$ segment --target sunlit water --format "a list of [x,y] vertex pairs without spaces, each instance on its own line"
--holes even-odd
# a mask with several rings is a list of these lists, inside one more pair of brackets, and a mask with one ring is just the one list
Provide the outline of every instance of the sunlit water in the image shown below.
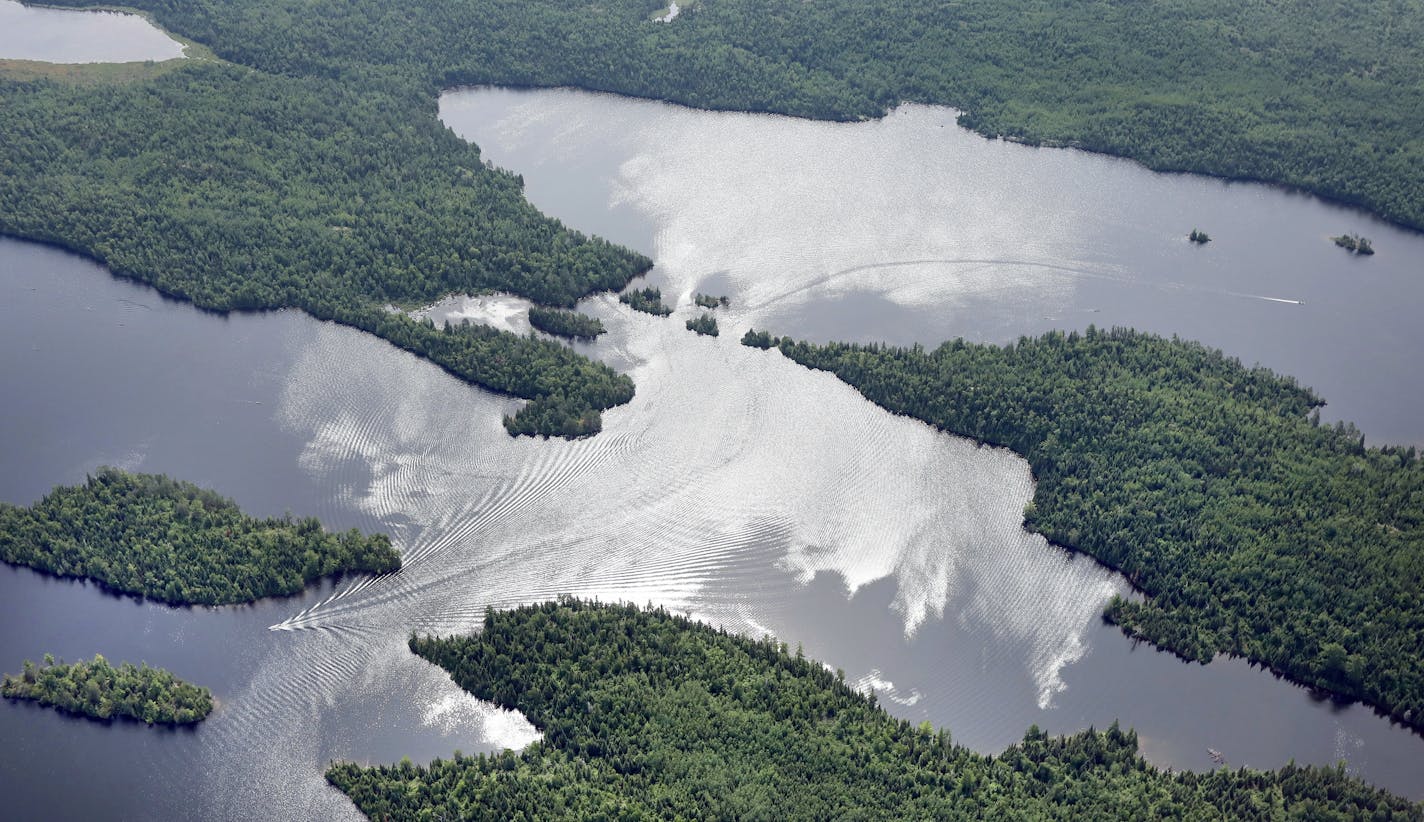
[[[1375,443],[1424,443],[1424,386],[1418,379],[1417,355],[1424,350],[1424,238],[1358,212],[1265,186],[1149,172],[1129,162],[1085,153],[986,140],[955,126],[952,110],[923,106],[903,106],[882,120],[857,124],[823,123],[760,115],[710,114],[663,104],[562,90],[531,92],[488,90],[452,92],[442,98],[442,119],[480,145],[487,159],[523,173],[531,200],[574,226],[653,251],[665,288],[687,308],[696,290],[737,296],[721,324],[738,335],[750,324],[805,339],[937,344],[955,337],[1000,343],[1052,329],[1125,326],[1198,340],[1294,377],[1327,397],[1326,418],[1355,421]],[[1350,256],[1328,239],[1343,232],[1368,235],[1380,253],[1368,258]],[[1209,232],[1213,242],[1197,247],[1186,239],[1193,227]]]
[[[663,604],[754,635],[771,633],[838,668],[901,716],[948,726],[958,741],[989,752],[1015,741],[1031,723],[1057,733],[1119,720],[1140,730],[1147,755],[1163,766],[1210,768],[1207,746],[1224,751],[1233,766],[1347,760],[1354,771],[1401,792],[1424,795],[1424,745],[1361,707],[1336,708],[1236,661],[1196,667],[1129,642],[1097,617],[1123,581],[1083,558],[1074,559],[1020,528],[1032,481],[1023,460],[882,412],[832,377],[736,344],[746,326],[836,338],[917,338],[962,325],[983,339],[1033,328],[1037,304],[1070,302],[1087,290],[1167,293],[1189,323],[1195,302],[1279,305],[1207,291],[1161,291],[1084,233],[1104,216],[1054,214],[1030,179],[1065,164],[1089,181],[1117,175],[1186,199],[1205,182],[1159,177],[1102,158],[981,143],[993,152],[1023,152],[1015,202],[1029,217],[978,224],[977,197],[919,178],[909,191],[835,183],[836,174],[880,174],[893,189],[897,157],[937,135],[946,113],[926,109],[855,127],[700,112],[563,92],[446,97],[446,122],[480,142],[489,158],[522,171],[540,208],[654,255],[656,280],[680,308],[667,320],[634,313],[607,295],[584,302],[610,333],[581,349],[631,374],[639,389],[633,402],[606,413],[604,434],[575,442],[508,438],[499,422],[518,403],[471,387],[369,336],[286,312],[223,319],[172,303],[58,251],[0,239],[0,343],[3,347],[0,499],[25,503],[103,463],[173,474],[222,490],[256,514],[316,513],[332,526],[388,530],[406,559],[400,574],[354,580],[250,608],[178,610],[130,602],[21,570],[0,574],[0,668],[49,652],[148,660],[215,689],[222,707],[196,731],[170,734],[63,719],[27,705],[0,705],[0,787],[22,815],[152,818],[352,818],[354,810],[320,775],[332,757],[382,763],[522,744],[533,736],[525,721],[472,700],[404,648],[408,633],[474,630],[485,610],[567,594]],[[528,330],[521,300],[490,297],[446,300],[426,313]],[[731,297],[717,340],[682,328],[697,289]],[[1259,219],[1309,200],[1238,186],[1221,197],[1255,201]],[[1237,271],[1233,293],[1290,294]],[[1182,250],[1162,228],[1163,255],[1202,251],[1230,258],[1230,243]],[[78,764],[109,787],[92,795],[70,788]],[[1398,237],[1372,226],[1384,277]],[[808,170],[798,155],[842,159]],[[1084,245],[1077,259],[1059,250],[1075,236]],[[1335,222],[1362,219],[1312,203]],[[942,162],[973,168],[973,155]]]
[[99,63],[104,62],[159,61],[182,57],[185,49],[182,45],[138,15],[103,11],[82,11],[24,6],[14,0],[0,0],[0,59],[16,59],[58,63]]

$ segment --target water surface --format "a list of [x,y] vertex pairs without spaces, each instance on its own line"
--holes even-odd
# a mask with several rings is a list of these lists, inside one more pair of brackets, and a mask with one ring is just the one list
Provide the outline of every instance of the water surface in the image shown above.
[[0,59],[16,59],[58,63],[93,63],[167,60],[184,56],[184,47],[143,17],[133,14],[104,11],[84,11],[26,6],[14,0],[0,0]]
[[[1323,417],[1356,422],[1373,443],[1424,444],[1424,391],[1415,362],[1424,342],[1417,306],[1424,305],[1424,235],[1391,226],[1361,212],[1267,186],[1150,172],[1128,161],[1076,151],[1034,148],[980,137],[955,125],[952,109],[905,105],[882,120],[855,124],[820,123],[773,116],[701,112],[672,105],[564,90],[526,91],[484,89],[452,92],[442,97],[442,117],[452,128],[476,141],[492,161],[522,172],[531,200],[570,224],[654,252],[660,279],[687,308],[696,290],[736,294],[722,325],[739,335],[749,324],[804,339],[936,344],[955,337],[1000,343],[1054,329],[1124,326],[1206,342],[1250,364],[1260,363],[1316,389],[1329,402]],[[1342,232],[1367,235],[1380,252],[1372,257],[1351,256],[1329,240]],[[1213,241],[1201,247],[1186,240],[1193,227],[1209,232]]]
[[[519,403],[471,387],[373,337],[289,312],[221,317],[178,305],[58,250],[0,239],[0,415],[0,500],[24,504],[104,463],[172,474],[221,490],[255,514],[316,514],[333,526],[388,530],[406,560],[400,574],[354,580],[250,608],[173,609],[106,596],[88,586],[10,569],[0,574],[0,668],[47,652],[150,661],[215,690],[223,706],[194,732],[173,733],[68,720],[27,705],[0,704],[0,735],[13,753],[0,758],[0,788],[19,817],[96,815],[123,818],[354,818],[353,806],[321,779],[331,757],[383,763],[521,744],[534,733],[521,719],[473,700],[404,648],[409,631],[452,633],[478,628],[484,611],[567,593],[663,604],[756,635],[769,632],[836,667],[902,717],[948,726],[960,743],[995,752],[1035,724],[1057,734],[1118,721],[1137,728],[1154,763],[1208,769],[1207,746],[1224,751],[1233,766],[1346,760],[1353,771],[1402,793],[1424,797],[1424,744],[1361,707],[1335,707],[1235,660],[1192,666],[1130,642],[1098,619],[1106,600],[1127,588],[1119,577],[1021,530],[1033,483],[1023,460],[882,412],[834,378],[736,344],[745,326],[847,339],[918,337],[990,316],[1032,326],[1024,307],[1070,299],[1088,286],[1035,265],[990,265],[974,277],[943,264],[914,280],[899,263],[922,258],[924,236],[973,234],[972,246],[1014,246],[1024,255],[1057,233],[1005,219],[994,231],[871,186],[824,201],[835,181],[817,182],[798,206],[763,191],[806,184],[773,172],[806,152],[832,157],[843,138],[886,163],[940,127],[900,122],[844,126],[698,112],[560,92],[525,95],[486,91],[480,116],[452,124],[524,175],[535,202],[575,225],[628,243],[658,259],[653,278],[681,308],[667,321],[632,312],[606,294],[583,303],[610,331],[583,350],[633,375],[635,400],[606,414],[604,434],[575,442],[509,438],[499,420]],[[1021,149],[1021,210],[1051,196],[1030,186],[1028,171],[1066,162],[1081,179],[1110,178],[1102,157]],[[525,330],[524,302],[506,297],[449,300],[427,311]],[[731,296],[720,339],[697,337],[682,327],[697,289]],[[717,177],[718,139],[748,138],[743,159],[771,158],[740,192]],[[1266,189],[1231,186],[1267,216],[1300,200]],[[1186,197],[1204,181],[1134,171],[1169,197]],[[1107,293],[1173,293],[1128,277],[1086,278]],[[111,790],[81,795],[71,789],[74,762]],[[1406,246],[1371,228],[1382,262]],[[1270,293],[1247,269],[1234,269],[1242,293]],[[874,222],[877,231],[850,232],[842,208]],[[1356,328],[1356,303],[1339,302],[1340,322]],[[1242,298],[1205,291],[1205,310]],[[1177,322],[1198,322],[1188,290]],[[1081,251],[1085,259],[1116,254],[1107,242]],[[1314,332],[1340,334],[1324,314]],[[850,160],[819,173],[856,173]]]

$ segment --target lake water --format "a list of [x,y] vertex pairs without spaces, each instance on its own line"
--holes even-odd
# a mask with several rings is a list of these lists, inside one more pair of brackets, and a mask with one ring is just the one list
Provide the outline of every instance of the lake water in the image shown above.
[[[196,730],[173,733],[71,720],[24,704],[0,704],[0,787],[17,817],[220,818],[356,818],[353,806],[321,779],[330,758],[389,763],[520,744],[533,737],[527,722],[470,698],[404,648],[408,633],[474,630],[484,610],[572,594],[664,604],[752,634],[771,633],[844,671],[900,716],[948,726],[958,741],[989,752],[1015,741],[1031,723],[1060,734],[1117,720],[1137,728],[1154,763],[1209,769],[1208,745],[1239,766],[1339,761],[1379,785],[1424,798],[1424,741],[1357,706],[1339,708],[1235,660],[1192,666],[1129,641],[1098,618],[1106,600],[1127,588],[1117,577],[1020,529],[1032,482],[1024,461],[884,413],[834,378],[736,344],[744,327],[837,339],[1002,338],[1056,324],[1211,324],[1208,314],[1239,305],[1302,312],[1326,301],[1313,290],[1286,291],[1227,235],[1304,207],[1324,233],[1365,230],[1381,253],[1359,262],[1312,244],[1319,268],[1354,272],[1357,293],[1376,276],[1407,291],[1398,255],[1421,255],[1418,240],[1345,211],[1268,189],[1154,175],[1103,157],[990,143],[957,132],[941,109],[904,109],[879,124],[835,125],[703,112],[568,92],[481,91],[446,96],[444,119],[483,146],[487,158],[520,171],[541,209],[654,255],[654,279],[680,306],[670,321],[632,312],[607,294],[583,303],[610,331],[584,350],[632,374],[639,388],[634,402],[606,413],[604,434],[576,442],[510,439],[499,422],[518,403],[475,389],[371,337],[289,312],[221,318],[169,301],[56,249],[0,239],[0,415],[0,499],[24,504],[104,463],[173,474],[222,491],[256,514],[316,514],[332,526],[388,530],[406,559],[401,574],[331,584],[297,598],[226,609],[172,609],[104,595],[86,585],[0,568],[0,669],[46,653],[150,661],[215,690],[222,707]],[[1143,205],[1099,194],[1079,214],[1054,216],[1036,182],[1057,175],[1202,205],[1153,233]],[[450,299],[427,312],[526,329],[521,300]],[[682,327],[697,289],[730,296],[719,339],[696,337]],[[978,169],[977,150],[1001,157],[1010,191],[966,192],[938,169]],[[1316,336],[1343,341],[1367,325],[1342,287],[1330,312],[1306,315]],[[1230,323],[1200,338],[1287,371]],[[1138,265],[1169,272],[1200,264],[1199,289],[1159,287],[1135,274]],[[903,153],[937,159],[918,177],[891,174]],[[884,168],[886,190],[830,178]],[[1394,397],[1364,389],[1350,398],[1362,416]],[[1154,237],[1177,268],[1132,257]],[[1335,398],[1330,382],[1351,376],[1325,367],[1306,379]],[[1256,241],[1289,250],[1300,237],[1257,229]],[[1221,238],[1201,250],[1184,245],[1193,224]],[[982,198],[1001,198],[1025,220],[996,219]],[[1416,331],[1394,328],[1401,358],[1418,349]],[[74,792],[70,774],[82,771],[105,790]],[[1237,293],[1306,300],[1304,306],[1230,296]],[[1091,320],[1066,310],[1095,293]],[[1418,425],[1418,402],[1398,419]],[[1289,282],[1326,281],[1319,271]]]
[[[655,253],[657,276],[686,307],[695,291],[737,292],[731,312],[720,321],[739,335],[750,324],[802,339],[936,344],[954,337],[1001,343],[1053,329],[1125,326],[1202,341],[1294,377],[1326,397],[1325,418],[1355,421],[1374,443],[1424,443],[1424,387],[1416,359],[1424,348],[1424,236],[1312,197],[1263,186],[1184,175],[1155,175],[1127,161],[1079,152],[986,140],[954,125],[953,110],[905,105],[882,120],[850,125],[741,114],[708,114],[669,105],[568,91],[477,90],[446,94],[441,115],[456,131],[477,141],[488,159],[523,173],[531,200],[572,225]],[[1371,258],[1348,255],[1328,239],[1343,232],[1368,235],[1379,252]],[[1209,232],[1213,242],[1197,247],[1186,239],[1193,227]]]
[[132,14],[31,7],[12,0],[0,0],[0,59],[16,59],[60,63],[81,63],[159,61],[183,57],[184,46],[140,16]]

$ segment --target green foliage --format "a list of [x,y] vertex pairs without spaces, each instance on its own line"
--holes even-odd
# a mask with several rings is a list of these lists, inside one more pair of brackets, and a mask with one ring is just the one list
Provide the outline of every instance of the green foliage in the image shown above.
[[[1286,4],[1201,0],[1161,3],[1061,0],[972,0],[932,6],[918,0],[727,0],[692,4],[668,25],[651,21],[662,2],[629,0],[588,4],[543,0],[424,0],[396,5],[368,0],[131,0],[167,27],[210,45],[219,56],[281,75],[342,78],[364,84],[398,78],[414,89],[481,83],[527,86],[573,86],[667,100],[704,108],[755,110],[843,120],[877,116],[901,100],[952,105],[966,112],[961,121],[984,134],[1037,143],[1072,145],[1133,158],[1151,167],[1284,183],[1369,209],[1407,225],[1424,229],[1424,4],[1419,0],[1295,0]],[[90,0],[55,0],[81,6]]]
[[634,309],[657,316],[669,316],[673,309],[662,302],[660,288],[649,287],[630,291],[620,294],[620,301]]
[[321,577],[348,572],[386,573],[400,568],[400,558],[383,533],[365,537],[354,529],[336,534],[325,532],[317,520],[284,518],[257,519],[244,515],[233,502],[207,490],[160,475],[134,474],[102,467],[82,486],[58,487],[29,509],[0,503],[0,560],[60,576],[91,579],[111,590],[174,604],[226,604],[252,601],[268,596],[293,594]]
[[601,320],[577,312],[533,306],[529,311],[529,321],[534,328],[549,334],[582,340],[592,340],[606,332]]
[[[215,311],[299,308],[314,316],[362,328],[437,363],[461,379],[531,400],[529,418],[547,421],[534,432],[551,434],[632,396],[632,384],[605,367],[510,333],[472,345],[470,335],[422,328],[385,307],[430,302],[452,292],[506,291],[552,305],[570,305],[590,292],[620,288],[651,265],[647,258],[569,230],[538,213],[523,197],[521,179],[483,164],[478,150],[442,127],[427,96],[385,86],[271,76],[242,68],[208,63],[188,65],[145,82],[108,87],[73,87],[43,80],[0,84],[0,232],[53,243],[102,260],[115,272]],[[515,374],[489,358],[521,361],[532,372]],[[577,374],[577,385],[559,381],[558,372]]]
[[697,306],[709,309],[715,309],[721,307],[726,307],[730,305],[730,299],[726,296],[716,296],[705,294],[698,292],[695,296],[694,301]]
[[1054,333],[1002,347],[952,341],[934,349],[782,342],[780,351],[805,366],[832,371],[877,404],[964,436],[1010,448],[1028,458],[1038,482],[1027,523],[1054,542],[1089,554],[1122,572],[1149,596],[1144,603],[1115,600],[1107,615],[1125,629],[1191,659],[1207,661],[1220,652],[1236,653],[1310,685],[1369,702],[1417,728],[1424,727],[1424,468],[1413,448],[1368,448],[1352,425],[1321,426],[1312,411],[1322,400],[1293,381],[1240,363],[1204,346],[1122,330],[1083,333]]
[[1194,228],[1187,237],[1192,242],[1198,244],[1204,244],[1210,242],[1211,238],[1207,233]]
[[714,337],[718,336],[719,332],[717,321],[710,313],[705,312],[696,318],[686,321],[686,328],[701,335],[705,335]]
[[[620,288],[650,265],[643,257],[570,232],[524,202],[518,178],[494,171],[436,120],[431,98],[440,87],[469,83],[585,87],[712,108],[757,110],[834,119],[868,118],[903,100],[950,104],[967,111],[962,122],[988,135],[1081,147],[1132,157],[1154,168],[1281,182],[1365,207],[1413,227],[1424,225],[1424,0],[1307,0],[1291,5],[1199,0],[1169,4],[975,0],[934,8],[913,0],[736,0],[692,4],[671,24],[651,20],[662,4],[631,0],[588,6],[543,0],[422,0],[397,6],[370,0],[133,0],[166,27],[212,46],[217,55],[261,71],[201,61],[104,88],[66,86],[46,79],[0,85],[0,232],[56,243],[103,260],[115,271],[217,311],[296,307],[321,318],[379,328],[371,313],[386,305],[425,302],[455,291],[502,290],[560,307],[594,291]],[[462,379],[532,401],[508,428],[513,434],[597,431],[600,402],[570,387],[530,395],[518,386],[552,380],[496,380],[489,369],[465,359],[441,364]],[[631,396],[631,389],[590,362],[578,373],[603,396]],[[465,343],[422,336],[413,353]],[[496,346],[502,354],[527,344],[513,336]],[[662,314],[660,300],[629,302]],[[540,368],[543,357],[519,355]]]
[[746,346],[759,348],[765,350],[780,345],[781,338],[772,336],[768,331],[756,331],[752,329],[748,329],[741,340],[741,344]]
[[209,690],[182,681],[166,670],[136,666],[126,662],[115,668],[101,655],[96,655],[92,661],[69,664],[55,663],[49,654],[39,667],[27,660],[21,673],[5,676],[0,685],[0,694],[7,698],[35,700],[64,712],[105,720],[115,717],[128,717],[150,724],[184,725],[199,722],[213,710],[213,701]]
[[787,653],[784,644],[740,638],[663,612],[565,601],[488,614],[481,635],[453,639],[411,638],[412,650],[449,671],[457,683],[474,695],[522,712],[543,732],[543,739],[521,752],[433,761],[428,767],[333,765],[326,776],[372,820],[605,818],[636,819],[1129,819],[1414,818],[1420,808],[1348,777],[1341,768],[1288,767],[1275,772],[1217,770],[1207,774],[1163,774],[1140,758],[1135,734],[1118,728],[1053,739],[1035,729],[1000,756],[982,756],[952,744],[949,734],[893,718],[821,665]]

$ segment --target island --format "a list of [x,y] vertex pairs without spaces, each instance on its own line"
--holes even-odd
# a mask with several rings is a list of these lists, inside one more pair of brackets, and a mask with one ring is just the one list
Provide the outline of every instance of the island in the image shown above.
[[539,306],[531,306],[528,314],[531,325],[536,329],[554,335],[578,340],[591,341],[606,332],[601,320],[573,311],[546,308]]
[[695,304],[699,307],[710,309],[715,309],[721,307],[726,307],[730,305],[730,299],[726,296],[716,296],[700,293],[695,294],[694,300]]
[[1211,241],[1210,237],[1207,233],[1194,228],[1188,236],[1189,241],[1195,244],[1205,244]]
[[544,735],[522,751],[434,760],[427,766],[334,764],[326,777],[373,820],[611,818],[646,819],[1137,819],[1164,818],[1412,818],[1421,808],[1351,777],[1341,768],[1287,766],[1275,771],[1219,769],[1206,774],[1161,772],[1142,759],[1134,732],[1116,726],[1055,739],[1035,728],[1000,755],[985,757],[953,743],[949,731],[893,718],[870,696],[853,690],[840,674],[771,639],[750,640],[659,610],[567,600],[488,614],[479,635],[447,638],[411,637],[411,650],[448,671],[457,684],[477,697],[523,713]]
[[661,317],[669,316],[672,312],[672,308],[663,303],[660,289],[655,287],[631,290],[620,294],[619,300],[635,310]]
[[719,333],[718,325],[716,319],[709,312],[704,312],[700,316],[686,321],[686,325],[687,329],[695,332],[700,335],[716,337]]
[[197,486],[160,475],[131,473],[107,467],[98,470],[81,485],[56,488],[30,508],[0,503],[0,560],[57,576],[90,580],[112,592],[130,594],[174,605],[219,605],[251,602],[264,597],[290,595],[322,577],[351,573],[388,573],[400,569],[400,557],[384,534],[364,535],[354,529],[341,533],[327,533],[316,519],[255,518],[245,515],[234,502]]
[[1053,332],[1000,347],[953,340],[935,349],[780,341],[780,353],[803,365],[833,373],[887,410],[923,420],[945,431],[1016,451],[1027,459],[1037,483],[1025,524],[1059,546],[1087,554],[1121,573],[1146,596],[1143,601],[1115,599],[1105,615],[1128,633],[1204,663],[1223,653],[1244,657],[1305,685],[1351,700],[1359,699],[1414,729],[1424,729],[1424,659],[1418,647],[1424,598],[1424,462],[1414,447],[1369,447],[1353,425],[1320,423],[1322,399],[1290,378],[1245,365],[1203,345],[1120,329],[1090,328],[1084,333]]
[[0,695],[14,700],[33,700],[62,712],[102,720],[129,718],[151,725],[190,725],[201,721],[213,710],[214,702],[208,689],[184,682],[166,670],[134,665],[126,662],[114,667],[100,654],[90,660],[68,664],[56,661],[52,655],[46,654],[42,665],[26,660],[21,673],[6,675],[0,685]]
[[1373,255],[1375,253],[1370,239],[1361,236],[1349,233],[1330,238],[1336,245],[1352,253],[1365,256]]

